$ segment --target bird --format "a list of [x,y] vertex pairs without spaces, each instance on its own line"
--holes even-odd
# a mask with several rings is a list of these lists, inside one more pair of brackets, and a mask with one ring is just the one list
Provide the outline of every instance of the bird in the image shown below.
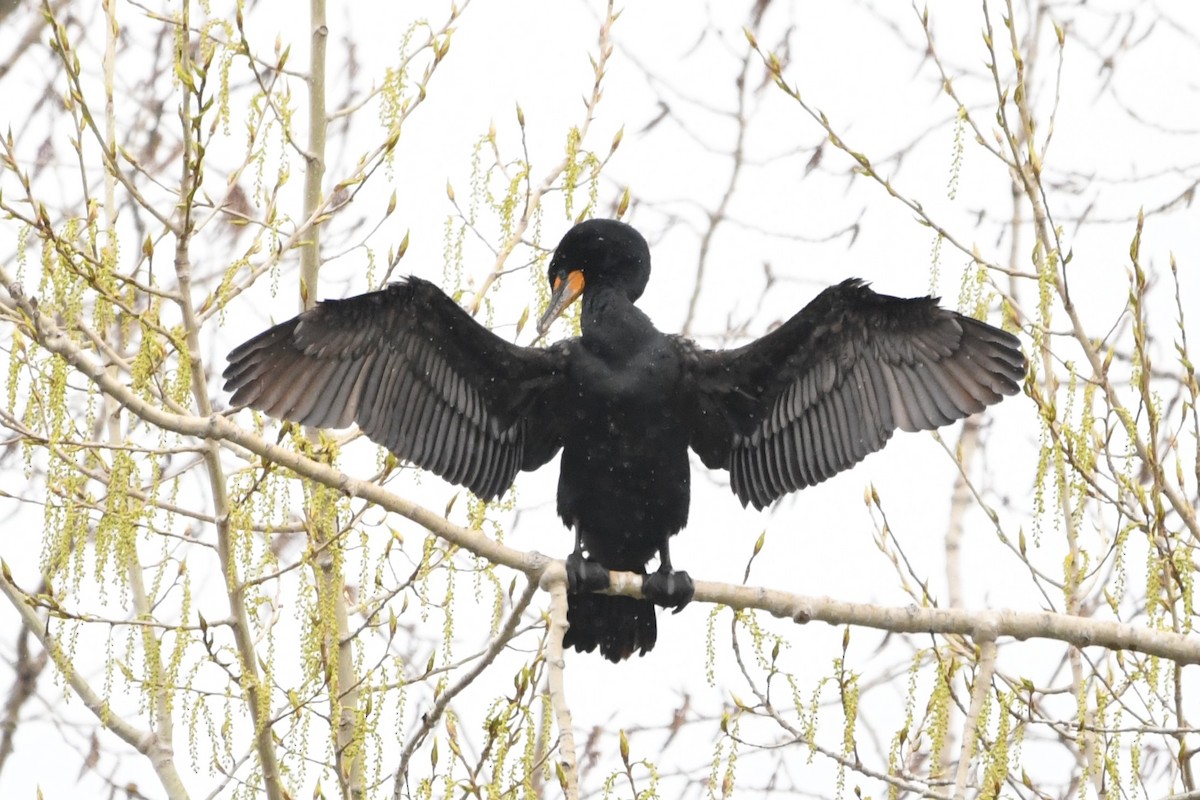
[[[540,339],[571,304],[580,300],[580,335],[543,346],[520,346],[494,334],[432,283],[413,276],[359,296],[322,302],[231,350],[223,377],[234,408],[251,407],[278,418],[319,428],[345,428],[354,425],[393,454],[489,501],[503,495],[520,471],[536,471],[561,451],[556,513],[574,534],[574,548],[566,560],[569,625],[563,645],[617,662],[650,651],[657,639],[656,605],[679,612],[693,597],[695,584],[686,572],[673,569],[668,541],[688,523],[691,449],[708,469],[725,470],[738,501],[761,510],[787,494],[822,482],[884,447],[896,430],[928,431],[969,416],[1019,391],[1027,365],[1016,335],[939,306],[937,297],[899,298],[877,293],[863,280],[850,278],[821,291],[808,305],[763,337],[733,349],[705,349],[686,337],[661,332],[636,304],[651,277],[650,249],[643,235],[623,221],[596,218],[574,224],[561,239],[549,263],[550,300],[537,325]],[[642,574],[642,598],[601,594],[610,584],[609,570]]]

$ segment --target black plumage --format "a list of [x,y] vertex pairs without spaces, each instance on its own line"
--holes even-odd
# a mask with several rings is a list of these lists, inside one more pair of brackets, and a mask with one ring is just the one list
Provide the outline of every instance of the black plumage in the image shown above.
[[[249,340],[231,353],[225,379],[234,404],[317,427],[345,427],[353,423],[393,453],[491,500],[506,491],[519,471],[537,469],[562,449],[557,513],[576,534],[576,548],[567,561],[571,590],[566,644],[616,661],[653,647],[656,635],[653,603],[679,609],[692,598],[691,578],[671,566],[668,540],[688,522],[690,446],[707,467],[729,469],[733,491],[742,502],[762,509],[784,494],[821,482],[884,446],[895,430],[929,430],[962,418],[1017,392],[1026,366],[1015,336],[938,306],[934,297],[904,299],[879,295],[854,278],[830,287],[778,329],[737,350],[713,351],[659,331],[635,304],[650,277],[650,255],[645,241],[633,228],[613,220],[590,220],[569,230],[550,263],[551,304],[538,326],[542,332],[577,296],[582,296],[582,336],[542,348],[519,347],[489,332],[436,287],[415,277],[351,299],[328,301]],[[644,580],[645,601],[590,593],[607,585],[607,570],[642,572],[656,554],[661,566]]]

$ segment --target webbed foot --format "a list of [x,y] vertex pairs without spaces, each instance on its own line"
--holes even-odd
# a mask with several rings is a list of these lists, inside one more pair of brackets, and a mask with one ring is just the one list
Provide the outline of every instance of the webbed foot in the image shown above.
[[692,600],[694,593],[694,583],[686,571],[665,571],[660,570],[643,578],[642,589],[643,595],[657,605],[673,609],[674,613],[678,613]]
[[568,581],[568,592],[574,594],[589,593],[609,588],[610,582],[608,571],[598,563],[585,559],[581,553],[573,552],[566,558],[566,569]]

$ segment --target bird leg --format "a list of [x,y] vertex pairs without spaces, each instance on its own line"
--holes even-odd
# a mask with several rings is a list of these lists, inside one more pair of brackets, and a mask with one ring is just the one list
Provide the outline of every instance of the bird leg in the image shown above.
[[566,570],[568,581],[568,592],[574,594],[589,593],[609,588],[611,584],[608,571],[600,564],[585,558],[583,554],[582,536],[576,527],[575,550],[566,558]]
[[673,609],[677,614],[692,600],[694,592],[694,583],[686,571],[673,571],[669,553],[668,539],[664,538],[660,551],[660,566],[656,572],[645,577],[642,584],[643,595],[657,605]]

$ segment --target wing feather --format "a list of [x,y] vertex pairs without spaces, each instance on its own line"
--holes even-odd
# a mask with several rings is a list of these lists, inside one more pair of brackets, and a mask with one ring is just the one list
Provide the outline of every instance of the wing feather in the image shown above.
[[[839,393],[828,397],[827,401],[831,408],[831,415],[835,418],[839,440],[839,453],[852,456],[855,448],[855,442],[850,429],[850,424],[847,418],[846,407],[847,396],[843,393]],[[836,469],[837,460],[834,464]]]
[[777,330],[738,350],[691,352],[699,411],[692,416],[692,446],[707,465],[730,469],[732,489],[742,502],[762,508],[787,492],[818,483],[851,466],[885,445],[895,430],[929,430],[963,418],[1018,392],[1025,373],[1025,359],[1014,336],[987,324],[938,307],[935,298],[902,299],[877,294],[860,281],[850,280],[828,289]]
[[[518,347],[490,333],[431,283],[411,278],[354,298],[325,302],[258,335],[232,351],[224,375],[233,406],[252,406],[274,416],[317,427],[359,425],[366,435],[399,456],[490,499],[506,491],[519,469],[536,469],[561,448],[562,432],[546,409],[559,401],[568,350],[562,345],[544,349]],[[525,452],[526,428],[540,425],[536,452]]]
[[339,394],[343,393],[347,385],[345,379],[350,367],[352,367],[356,360],[351,360],[340,362],[329,362],[330,367],[323,379],[326,388],[319,392],[307,392],[302,395],[292,413],[298,417],[302,417],[319,421],[319,425],[327,424],[331,404]]
[[832,467],[834,459],[836,433],[828,404],[818,401],[813,407],[810,413],[813,419],[813,424],[819,444],[816,462],[823,480],[833,474]]
[[358,422],[368,436],[377,437],[379,442],[394,452],[402,452],[401,427],[406,418],[406,414],[392,413],[391,409],[406,409],[407,413],[412,414],[417,389],[416,376],[406,368],[403,361],[396,355],[380,364],[379,371],[381,375],[375,400],[374,412],[369,419]]
[[911,367],[907,368],[902,366],[893,369],[893,373],[901,392],[912,427],[906,430],[913,432],[938,426],[933,411],[934,406],[918,376]]

